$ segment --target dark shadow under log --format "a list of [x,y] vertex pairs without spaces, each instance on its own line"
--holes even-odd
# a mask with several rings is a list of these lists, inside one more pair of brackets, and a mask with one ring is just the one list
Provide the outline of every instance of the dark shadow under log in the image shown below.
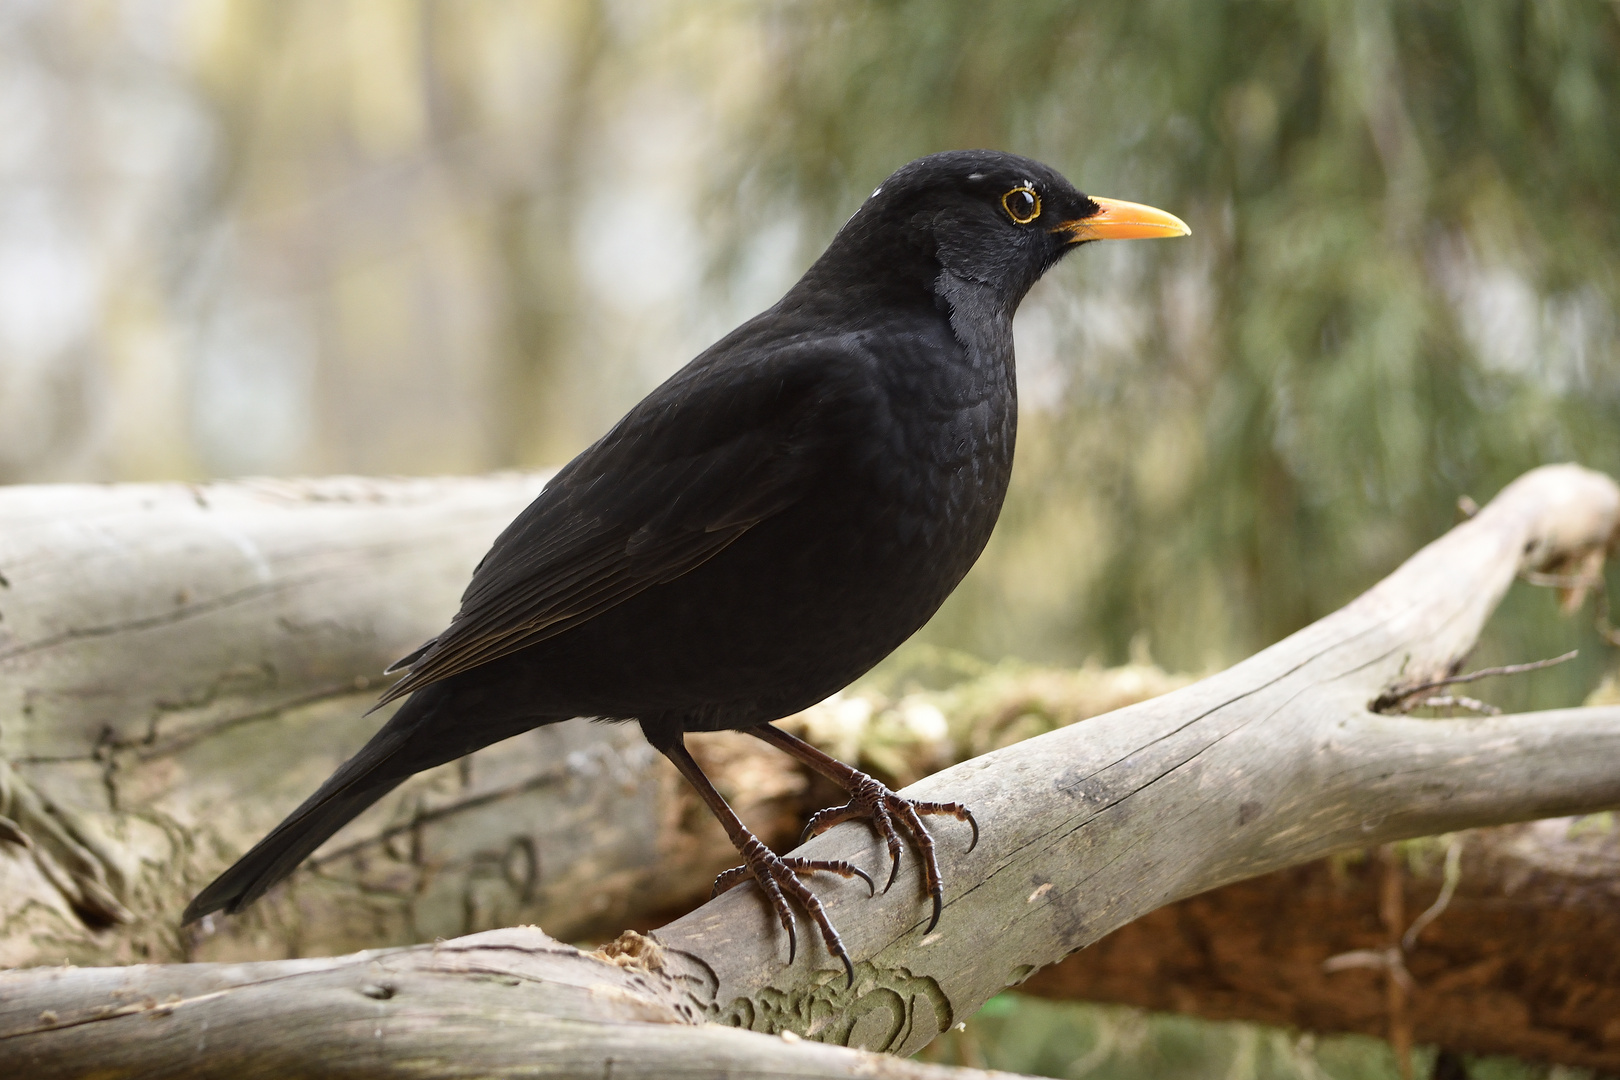
[[[1554,820],[1459,833],[1454,890],[1442,909],[1422,927],[1400,957],[1411,978],[1406,1018],[1413,1041],[1476,1054],[1500,1054],[1620,1073],[1620,829],[1605,816]],[[1380,918],[1381,862],[1360,852],[1357,857],[1335,857],[1222,887],[1153,911],[1028,980],[1021,991],[1049,998],[1119,1003],[1222,1020],[1241,1020],[1322,1032],[1356,1032],[1385,1038],[1390,1034],[1384,971],[1371,962],[1394,943]],[[1434,906],[1444,890],[1448,849],[1441,841],[1427,841],[1399,852],[1407,926]]]

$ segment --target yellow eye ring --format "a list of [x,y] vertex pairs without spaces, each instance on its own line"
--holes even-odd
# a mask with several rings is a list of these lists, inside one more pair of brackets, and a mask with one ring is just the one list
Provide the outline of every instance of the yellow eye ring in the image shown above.
[[1041,212],[1041,201],[1037,192],[1030,186],[1025,183],[1007,192],[1002,196],[1001,202],[1005,211],[1014,222],[1021,225],[1028,224],[1038,218]]

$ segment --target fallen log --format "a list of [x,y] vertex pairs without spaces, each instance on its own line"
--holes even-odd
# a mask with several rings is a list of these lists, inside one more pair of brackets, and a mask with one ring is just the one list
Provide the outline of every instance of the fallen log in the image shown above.
[[[576,722],[544,728],[413,779],[343,831],[309,870],[240,919],[214,921],[211,933],[180,933],[172,917],[187,899],[289,811],[383,721],[367,716],[385,666],[444,626],[473,567],[498,531],[535,495],[546,477],[516,474],[466,479],[411,480],[340,477],[317,480],[0,488],[0,966],[285,957],[432,940],[519,922],[540,922],[564,938],[613,933],[653,911],[699,900],[734,853],[679,777],[633,728]],[[791,840],[806,780],[755,740],[709,740],[693,750],[727,777],[722,788],[772,842]]]
[[[0,488],[0,966],[267,959],[408,944],[519,923],[543,924],[561,939],[610,938],[626,925],[647,928],[698,905],[736,853],[694,793],[633,728],[576,721],[538,730],[412,779],[345,830],[288,883],[238,918],[213,920],[202,933],[177,933],[172,914],[297,804],[383,721],[367,715],[383,667],[444,625],[473,566],[497,531],[539,489],[543,475],[511,475],[453,480],[337,479]],[[797,719],[799,733],[902,784],[971,754],[1065,723],[1184,684],[1149,666],[986,680],[988,716],[948,747],[935,732],[916,733],[907,702],[872,721],[869,702],[832,701]],[[822,791],[793,762],[757,741],[725,734],[693,736],[690,746],[726,796],[768,843],[791,844]],[[917,715],[942,726],[938,707],[927,703]]]
[[[815,942],[803,942],[793,965],[751,886],[741,887],[608,957],[631,957],[643,981],[629,985],[602,978],[603,960],[564,951],[537,931],[514,930],[463,947],[496,949],[532,983],[603,988],[601,993],[557,997],[560,1018],[613,1031],[660,1019],[671,1039],[692,1018],[899,1053],[912,1052],[1003,988],[1165,903],[1339,850],[1482,825],[1607,809],[1620,804],[1620,707],[1599,707],[1477,719],[1422,719],[1368,708],[1455,670],[1515,575],[1585,565],[1617,543],[1620,491],[1610,479],[1569,465],[1535,470],[1350,605],[1231,669],[1165,696],[984,755],[907,788],[914,797],[966,800],[978,811],[984,839],[973,852],[947,828],[938,829],[948,904],[938,930],[923,935],[928,915],[910,858],[893,890],[874,898],[834,882],[821,894],[858,964],[853,988]],[[271,1039],[285,1068],[300,1060],[282,1025],[230,1028],[200,1054],[195,1037],[228,1021],[248,987],[256,1016],[298,1018],[299,1043],[324,1046],[366,1034],[334,1005],[332,1033],[313,1034],[321,1018],[296,1004],[315,973],[287,960],[226,987],[214,965],[119,969],[120,975],[48,968],[0,977],[0,1052],[40,1075],[71,1075],[95,1062],[106,1075],[197,1075],[224,1060],[250,1061]],[[372,1075],[483,1075],[533,1042],[500,1027],[503,1014],[469,1005],[455,978],[408,992],[371,993],[351,964],[342,987],[370,1004],[368,1066]],[[844,825],[800,849],[811,858],[846,858],[876,867],[881,852],[862,828]],[[616,1075],[667,1066],[673,1042],[612,1057]],[[602,1075],[606,1037],[561,1068],[554,1075]],[[456,1053],[415,1068],[423,1038]],[[409,968],[435,948],[424,946],[376,961]]]

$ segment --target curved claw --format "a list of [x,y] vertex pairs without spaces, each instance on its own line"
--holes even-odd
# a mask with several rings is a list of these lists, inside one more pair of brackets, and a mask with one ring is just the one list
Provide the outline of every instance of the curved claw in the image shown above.
[[869,896],[876,894],[873,880],[866,872],[853,864],[843,860],[812,860],[795,857],[781,857],[781,862],[796,873],[825,872],[835,873],[847,879],[857,877],[869,885]]
[[845,863],[844,865],[851,874],[863,880],[869,886],[869,898],[875,895],[875,885],[871,876],[864,871],[852,864]]
[[967,852],[976,848],[980,835],[979,825],[971,810],[959,804],[914,801],[900,796],[869,776],[857,772],[849,783],[850,801],[843,805],[824,809],[812,815],[805,829],[805,837],[817,835],[845,821],[863,818],[885,842],[891,856],[891,871],[883,891],[888,892],[898,878],[901,845],[899,834],[903,828],[917,846],[922,862],[924,888],[932,901],[931,917],[924,932],[931,933],[940,921],[943,907],[943,886],[932,836],[922,819],[922,815],[947,815],[969,824],[973,833]]
[[879,798],[874,808],[873,821],[874,826],[884,838],[891,858],[891,873],[885,888],[885,894],[897,879],[901,856],[901,844],[886,799]]
[[861,808],[852,803],[848,803],[841,806],[825,808],[811,815],[800,837],[801,844],[814,836],[818,835],[843,822],[865,817]]
[[848,987],[854,986],[853,962],[818,898],[799,880],[797,875],[818,872],[836,873],[845,878],[859,878],[868,885],[870,895],[875,895],[875,884],[870,875],[860,868],[843,860],[817,860],[777,856],[751,835],[739,850],[746,861],[744,865],[726,870],[716,877],[711,895],[717,895],[751,877],[758,885],[776,914],[789,939],[789,965],[795,961],[797,948],[796,923],[786,897],[790,895],[801,905],[822,934],[828,952],[839,959],[845,969]]

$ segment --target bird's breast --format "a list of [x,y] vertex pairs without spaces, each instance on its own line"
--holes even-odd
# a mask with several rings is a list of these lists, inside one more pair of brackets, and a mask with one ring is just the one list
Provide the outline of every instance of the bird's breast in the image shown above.
[[[687,728],[744,726],[784,715],[823,698],[868,670],[927,621],[970,569],[997,523],[1011,471],[1016,422],[1009,342],[1005,355],[974,355],[937,323],[850,349],[852,358],[803,445],[817,464],[799,483],[792,500],[690,572],[643,592],[538,651],[525,675],[564,711],[623,717],[673,716]],[[601,664],[600,652],[634,659],[631,670]]]
[[849,506],[865,505],[864,520],[852,515],[850,558],[869,561],[868,573],[901,588],[923,579],[952,588],[982,550],[1000,513],[1011,472],[1017,413],[1010,380],[987,377],[983,368],[959,367],[930,373],[927,379],[903,379],[886,395],[881,415],[872,420],[882,437],[856,441],[869,449],[848,463]]

